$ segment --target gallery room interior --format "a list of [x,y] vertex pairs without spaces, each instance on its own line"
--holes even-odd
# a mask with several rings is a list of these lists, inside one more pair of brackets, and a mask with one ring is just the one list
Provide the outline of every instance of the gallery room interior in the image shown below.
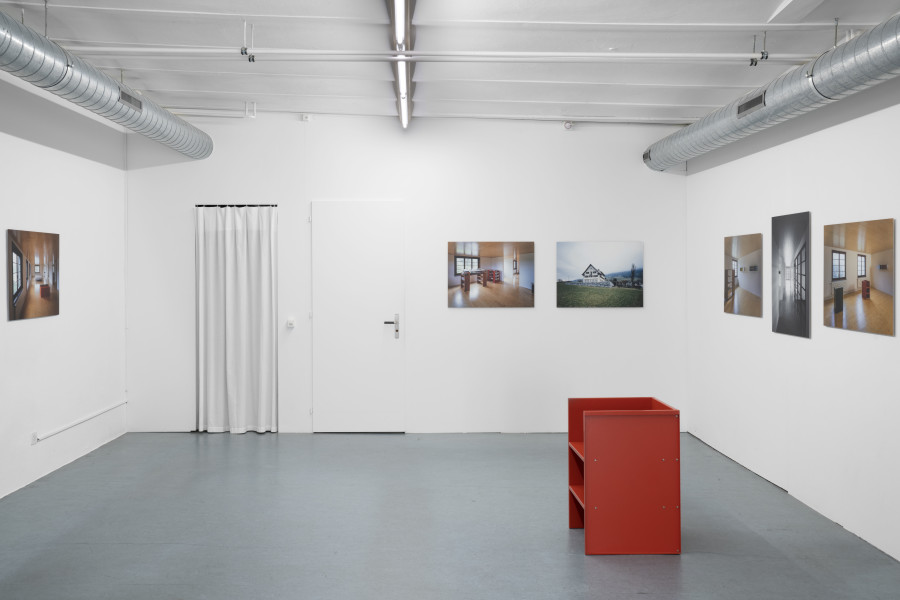
[[[894,334],[895,145],[891,133],[900,127],[900,79],[881,73],[851,92],[832,89],[847,78],[820,62],[863,55],[843,50],[875,35],[897,38],[900,1],[786,0],[666,3],[528,2],[298,2],[0,1],[0,222],[7,244],[7,310],[36,285],[28,232],[59,235],[51,250],[55,314],[7,318],[0,327],[0,598],[899,598],[900,570],[898,362],[900,343]],[[680,518],[680,545],[661,553],[586,555],[586,529],[571,528],[570,398],[654,398],[678,413],[680,498],[662,507]],[[559,243],[640,243],[641,305],[626,307],[560,307],[558,281],[583,278],[589,265],[609,275],[627,268],[587,256],[574,276],[560,276]],[[742,286],[757,296],[761,319],[723,311],[723,241],[758,234],[762,246],[732,251]],[[699,140],[705,151],[679,150],[706,116],[722,110],[735,126],[756,130],[729,144]],[[512,283],[516,305],[478,306],[461,289],[457,258],[486,296]],[[217,251],[249,222],[254,246],[237,267]],[[792,86],[820,96],[791,104],[794,115],[769,117]],[[40,61],[31,68],[6,56],[23,34]],[[845,274],[843,326],[835,325],[834,274]],[[79,68],[90,75],[77,93],[55,94]],[[115,91],[85,107],[70,100],[105,86]],[[148,136],[132,128],[151,116],[166,129]],[[230,406],[236,387],[260,404]],[[221,284],[250,264],[245,284]],[[890,233],[861,226],[889,221]],[[802,294],[794,272],[804,259]]]

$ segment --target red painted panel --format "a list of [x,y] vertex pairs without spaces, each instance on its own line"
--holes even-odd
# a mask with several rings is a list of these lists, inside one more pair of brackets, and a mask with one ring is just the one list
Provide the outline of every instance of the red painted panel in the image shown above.
[[[680,554],[680,461],[679,412],[653,398],[581,398],[569,400],[569,423],[570,527],[585,527],[585,554]],[[571,489],[581,489],[583,506],[573,499]]]

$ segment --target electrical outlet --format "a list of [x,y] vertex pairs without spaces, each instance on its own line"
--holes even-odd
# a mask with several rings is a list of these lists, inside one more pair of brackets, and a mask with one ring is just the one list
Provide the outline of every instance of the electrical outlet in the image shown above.
[[31,436],[31,445],[34,445],[38,443],[38,437],[37,432],[33,432]]
[[301,121],[306,122],[308,122],[312,120],[310,114],[305,113],[300,115],[302,116],[300,117]]

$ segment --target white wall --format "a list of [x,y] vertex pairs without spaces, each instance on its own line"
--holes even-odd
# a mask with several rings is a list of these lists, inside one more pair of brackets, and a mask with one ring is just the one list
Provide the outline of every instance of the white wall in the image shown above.
[[[310,237],[308,219],[310,201],[337,199],[403,199],[406,204],[406,272],[407,430],[412,431],[565,431],[567,397],[587,395],[652,395],[681,408],[685,404],[684,319],[684,177],[650,172],[639,159],[645,147],[673,129],[655,126],[581,125],[567,132],[559,123],[536,123],[418,119],[405,132],[394,118],[314,117],[309,123],[286,117],[261,116],[254,120],[200,123],[217,145],[210,159],[188,164],[172,161],[150,143],[130,136],[129,209],[129,256],[132,269],[142,275],[129,281],[129,430],[191,430],[195,424],[193,206],[197,203],[274,202],[279,204],[279,314],[299,316],[297,329],[280,332],[280,431],[311,430],[310,343]],[[555,304],[555,249],[557,240],[644,240],[648,286],[643,309],[556,309]],[[445,280],[440,273],[450,240],[534,240],[535,308],[473,311],[447,309]],[[474,374],[469,395],[445,384],[448,369],[463,356],[492,368]],[[473,331],[492,331],[473,345]],[[600,383],[586,383],[585,372],[595,373]]]
[[[536,287],[535,260],[535,254],[525,253],[520,256],[518,264],[519,270],[519,286],[531,290],[533,285]],[[551,283],[555,292],[555,278],[548,280],[548,285]],[[555,274],[555,261],[552,265]]]
[[[0,498],[125,433],[125,406],[34,445],[30,444],[32,433],[45,434],[125,400],[124,376],[124,197],[125,191],[124,134],[21,89],[4,74],[0,81],[0,162],[3,166],[2,199],[0,203],[0,234],[5,238],[7,228],[60,234],[60,312],[58,316],[16,321],[0,320],[0,487]],[[109,159],[120,162],[117,167],[106,164]],[[74,141],[70,135],[85,135]]]
[[[757,296],[762,296],[762,279],[761,274],[764,270],[762,260],[762,249],[750,253],[738,259],[738,270],[739,285],[745,290]],[[758,266],[758,271],[750,271],[750,266]]]
[[[872,280],[872,286],[876,289],[894,296],[895,277],[894,268],[894,249],[874,253],[871,257],[871,263],[869,267]],[[878,268],[882,264],[888,267],[884,270]]]
[[[896,400],[900,377],[896,365],[900,359],[900,342],[894,337],[862,334],[823,327],[822,267],[824,225],[896,217],[900,209],[893,195],[883,193],[895,184],[893,141],[883,133],[900,128],[900,105],[687,177],[687,262],[700,272],[715,273],[721,268],[717,258],[722,238],[734,230],[763,231],[766,265],[771,261],[771,217],[811,210],[810,268],[811,340],[771,333],[770,320],[731,320],[721,312],[720,278],[697,278],[688,307],[688,372],[692,433],[893,556],[900,558],[900,520],[896,516],[895,500],[900,494],[900,477],[896,477],[900,443],[896,430],[900,417],[900,404]],[[754,384],[733,387],[733,364],[739,364]],[[771,295],[765,295],[763,313],[771,316]],[[832,377],[834,371],[862,374],[858,377]]]

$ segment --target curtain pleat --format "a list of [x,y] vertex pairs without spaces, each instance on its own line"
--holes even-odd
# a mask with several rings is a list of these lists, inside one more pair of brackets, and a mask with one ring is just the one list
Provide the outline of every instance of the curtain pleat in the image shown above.
[[277,208],[249,206],[245,207],[195,207],[196,227],[197,317],[198,431],[243,433],[247,431],[277,431],[277,294],[276,283],[277,261]]

